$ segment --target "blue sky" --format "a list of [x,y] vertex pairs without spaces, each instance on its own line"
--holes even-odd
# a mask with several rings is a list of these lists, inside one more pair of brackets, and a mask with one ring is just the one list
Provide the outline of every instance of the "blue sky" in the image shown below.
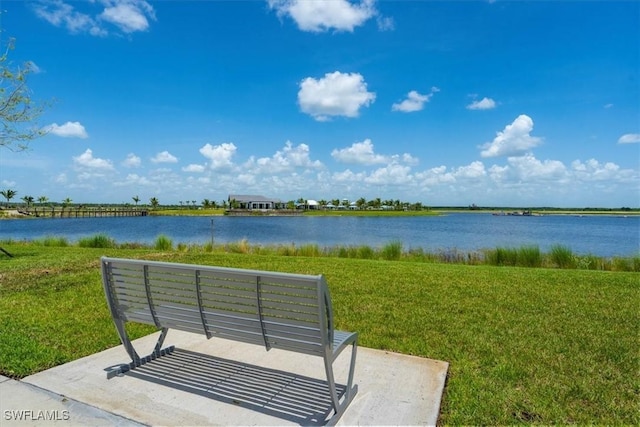
[[18,191],[16,198],[45,196],[51,201],[132,203],[135,195],[145,204],[154,196],[161,204],[226,199],[229,194],[256,194],[283,199],[397,199],[434,206],[453,205],[596,207],[640,207],[640,1],[397,1],[376,0],[161,1],[117,0],[71,1],[5,1],[0,2],[1,45],[13,37],[17,41],[9,59],[17,66],[29,60],[34,70],[28,81],[34,99],[53,103],[37,121],[49,134],[32,142],[28,152],[0,151],[0,188]]

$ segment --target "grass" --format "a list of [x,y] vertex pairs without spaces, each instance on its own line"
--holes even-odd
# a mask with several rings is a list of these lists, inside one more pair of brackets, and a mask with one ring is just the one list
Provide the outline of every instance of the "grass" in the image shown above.
[[[568,246],[554,245],[548,253],[543,253],[537,245],[526,245],[519,247],[502,247],[472,251],[462,251],[455,249],[440,250],[435,252],[427,252],[421,248],[409,248],[405,250],[401,241],[392,241],[378,248],[373,248],[367,245],[322,247],[316,244],[305,244],[297,246],[293,243],[276,245],[252,245],[246,238],[236,242],[229,242],[216,245],[209,243],[203,245],[195,244],[178,243],[175,249],[181,252],[195,251],[309,257],[335,257],[360,259],[397,260],[417,262],[475,265],[509,266],[614,271],[625,271],[640,272],[640,253],[634,256],[622,257],[601,257],[590,254],[582,255],[574,254]],[[175,247],[172,239],[161,233],[151,245],[132,242],[118,243],[105,234],[100,234],[80,239],[76,245],[82,247],[132,249],[154,249],[160,251],[171,251]],[[28,241],[3,240],[0,244],[28,244],[52,247],[65,247],[74,245],[65,238],[56,236]]]
[[[277,253],[252,253],[249,245],[234,253],[191,247],[180,250],[56,247],[19,243],[2,243],[15,257],[0,257],[0,374],[19,378],[119,344],[102,292],[98,258],[103,255],[326,275],[331,290],[337,328],[358,331],[362,346],[448,361],[451,367],[441,409],[441,423],[449,425],[498,425],[522,423],[561,424],[640,424],[638,409],[640,310],[640,285],[638,273],[471,265],[316,256],[319,248],[303,247],[307,256],[283,256]],[[152,331],[146,326],[131,327],[132,336],[139,337]],[[282,252],[292,251],[292,246],[284,246]],[[363,249],[353,248],[356,255]]]

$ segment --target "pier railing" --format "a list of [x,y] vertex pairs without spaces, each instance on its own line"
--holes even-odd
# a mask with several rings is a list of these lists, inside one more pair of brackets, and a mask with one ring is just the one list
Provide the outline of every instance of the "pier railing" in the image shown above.
[[94,207],[88,208],[82,208],[40,207],[32,207],[28,209],[24,208],[18,209],[19,213],[24,215],[38,217],[78,218],[93,217],[124,217],[147,216],[149,212],[148,209],[142,208],[124,207],[98,208]]

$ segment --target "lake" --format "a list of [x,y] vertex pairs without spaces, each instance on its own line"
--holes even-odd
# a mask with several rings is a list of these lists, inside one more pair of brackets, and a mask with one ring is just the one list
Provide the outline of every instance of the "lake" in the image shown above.
[[506,247],[519,247],[523,245],[538,245],[543,252],[558,244],[570,247],[575,253],[602,256],[637,256],[640,250],[640,216],[582,216],[560,215],[530,216],[495,216],[483,213],[454,213],[440,216],[384,217],[333,216],[262,217],[186,216],[113,217],[97,218],[53,218],[0,220],[0,240],[32,240],[49,236],[62,236],[73,242],[81,238],[103,233],[120,243],[129,242],[152,243],[161,233],[172,239],[174,243],[207,243],[214,239],[215,243],[237,242],[246,238],[250,244],[316,244],[322,247],[360,245],[379,247],[391,242],[400,241],[405,249],[422,248],[426,251],[452,250],[471,251],[487,248]]

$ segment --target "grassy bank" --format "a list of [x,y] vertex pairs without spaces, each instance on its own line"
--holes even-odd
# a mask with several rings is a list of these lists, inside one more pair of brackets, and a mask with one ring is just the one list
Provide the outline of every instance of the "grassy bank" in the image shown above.
[[174,244],[173,240],[164,235],[159,235],[153,244],[144,244],[133,242],[118,243],[106,234],[97,234],[72,242],[65,237],[51,236],[29,241],[0,240],[0,245],[19,244],[53,247],[79,246],[89,248],[122,249],[145,249],[189,251],[196,251],[268,255],[315,257],[331,257],[378,260],[388,260],[435,263],[448,263],[455,264],[532,267],[640,272],[640,253],[633,256],[602,257],[589,254],[575,254],[569,246],[553,245],[548,253],[542,252],[537,245],[526,245],[519,247],[501,247],[471,251],[464,251],[453,249],[426,251],[421,248],[404,248],[401,241],[392,241],[380,247],[373,247],[366,245],[359,245],[322,247],[316,244],[279,244],[269,245],[251,244],[245,239],[235,242],[216,244],[209,243],[204,245],[180,243]]
[[[0,256],[0,373],[18,378],[119,344],[101,289],[98,257],[105,255],[326,275],[331,289],[338,328],[359,331],[363,346],[449,361],[449,377],[443,401],[441,423],[446,424],[509,424],[527,422],[550,424],[640,424],[637,408],[639,384],[640,285],[638,273],[463,265],[367,259],[266,254],[208,252],[204,250],[105,249],[8,244],[1,245],[15,257]],[[135,337],[151,332],[147,327],[131,328]]]

